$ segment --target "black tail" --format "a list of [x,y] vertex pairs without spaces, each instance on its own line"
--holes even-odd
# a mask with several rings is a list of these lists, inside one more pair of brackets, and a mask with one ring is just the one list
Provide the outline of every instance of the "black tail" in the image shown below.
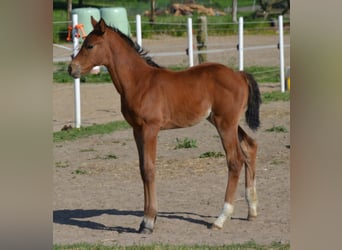
[[254,76],[246,72],[242,72],[242,73],[245,77],[248,83],[249,89],[248,103],[248,107],[246,112],[245,114],[245,118],[248,125],[251,129],[255,131],[260,125],[259,113],[259,109],[261,102],[262,102],[259,88]]

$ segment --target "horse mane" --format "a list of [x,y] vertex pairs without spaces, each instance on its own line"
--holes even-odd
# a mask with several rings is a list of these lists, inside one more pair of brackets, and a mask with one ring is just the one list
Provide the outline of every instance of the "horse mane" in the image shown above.
[[109,26],[113,31],[119,34],[121,38],[126,41],[128,45],[129,45],[136,50],[136,51],[146,62],[149,65],[156,68],[163,68],[163,67],[154,62],[150,56],[148,56],[148,52],[143,49],[139,44],[135,42],[128,36],[120,31],[118,28]]

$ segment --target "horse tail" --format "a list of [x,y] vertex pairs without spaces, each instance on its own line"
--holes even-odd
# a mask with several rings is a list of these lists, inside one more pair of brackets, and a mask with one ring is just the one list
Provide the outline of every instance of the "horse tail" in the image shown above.
[[262,101],[261,98],[260,90],[259,89],[258,84],[253,76],[253,75],[243,71],[244,72],[241,72],[244,76],[248,84],[249,90],[248,100],[248,104],[247,109],[245,113],[245,118],[248,125],[253,131],[258,130],[256,129],[260,126],[259,111],[260,105]]

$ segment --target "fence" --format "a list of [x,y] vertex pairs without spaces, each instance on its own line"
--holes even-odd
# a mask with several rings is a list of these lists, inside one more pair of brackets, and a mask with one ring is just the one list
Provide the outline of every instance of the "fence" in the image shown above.
[[[187,19],[187,24],[181,23],[176,23],[158,24],[161,25],[173,25],[179,27],[182,32],[187,31],[188,36],[174,37],[167,36],[163,40],[163,35],[159,33],[158,37],[142,39],[144,32],[140,15],[137,15],[135,23],[136,29],[131,29],[135,34],[138,43],[148,50],[150,55],[160,64],[164,66],[172,66],[177,65],[183,67],[198,64],[197,55],[205,52],[208,56],[208,61],[218,62],[241,70],[246,66],[254,65],[271,66],[279,65],[281,90],[285,91],[284,77],[285,63],[289,64],[290,55],[289,51],[284,49],[290,47],[289,40],[284,42],[282,17],[279,18],[279,29],[270,25],[272,34],[260,37],[256,35],[244,35],[244,33],[252,33],[247,27],[247,31],[242,29],[254,22],[248,22],[244,23],[241,17],[238,24],[228,23],[234,29],[239,30],[239,36],[235,35],[223,36],[208,36],[207,43],[207,49],[204,51],[195,50],[192,27],[196,25],[194,25],[191,18]],[[56,58],[54,56],[54,61],[70,60],[70,50],[72,50],[70,45],[60,45],[54,44],[55,47],[64,47],[68,56]],[[76,111],[76,127],[81,127],[80,115],[80,111]],[[78,88],[75,83],[75,97],[80,95],[76,93]],[[212,25],[208,22],[208,30]],[[79,103],[74,105],[79,108]],[[77,102],[81,102],[79,96]]]

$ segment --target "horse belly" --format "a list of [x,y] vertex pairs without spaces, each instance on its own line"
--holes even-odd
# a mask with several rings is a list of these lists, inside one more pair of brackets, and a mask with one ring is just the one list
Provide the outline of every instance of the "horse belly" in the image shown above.
[[207,107],[207,108],[198,112],[183,110],[174,113],[171,119],[167,121],[165,125],[162,129],[179,128],[181,128],[193,126],[197,124],[208,117],[211,113],[211,107]]

